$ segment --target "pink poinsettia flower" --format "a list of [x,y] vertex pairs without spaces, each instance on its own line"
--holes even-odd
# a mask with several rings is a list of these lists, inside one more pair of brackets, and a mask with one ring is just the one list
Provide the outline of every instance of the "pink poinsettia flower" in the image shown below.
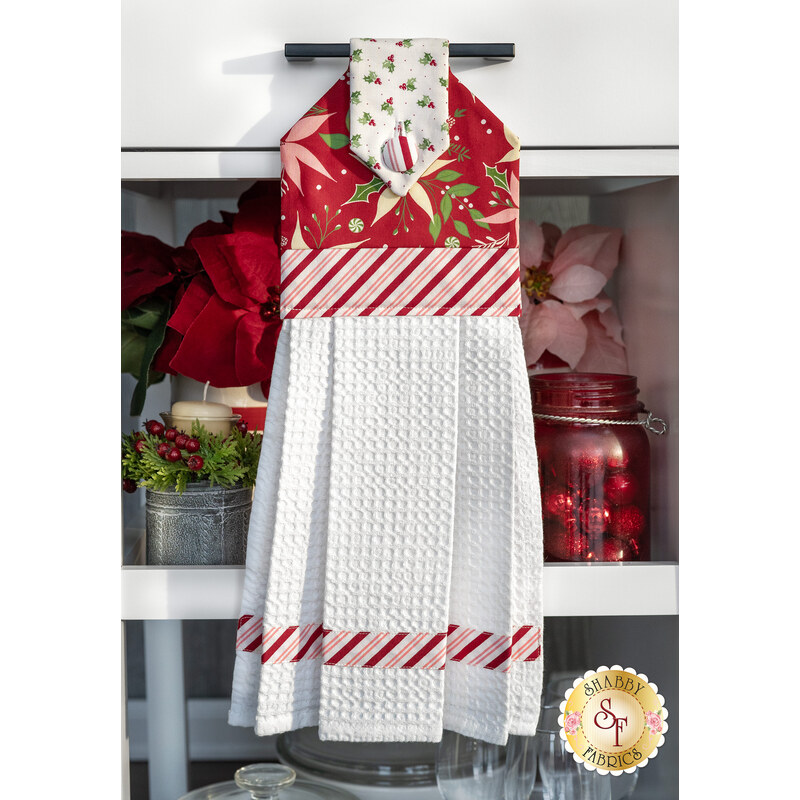
[[572,228],[562,235],[560,229],[548,223],[540,226],[531,220],[520,223],[520,253],[522,277],[522,311],[520,319],[526,362],[530,368],[543,363],[549,366],[563,364],[579,371],[627,373],[627,361],[620,322],[611,300],[603,290],[617,265],[621,238],[621,230],[594,225],[582,225]]
[[303,117],[294,125],[281,143],[281,155],[283,167],[283,179],[291,180],[303,194],[301,182],[301,165],[304,164],[328,178],[334,180],[323,164],[301,141],[315,134],[322,125],[332,114],[315,114]]

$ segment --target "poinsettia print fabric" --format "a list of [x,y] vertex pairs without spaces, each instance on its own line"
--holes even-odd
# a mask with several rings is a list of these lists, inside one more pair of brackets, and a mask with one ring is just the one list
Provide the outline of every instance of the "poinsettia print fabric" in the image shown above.
[[350,149],[398,195],[405,196],[411,187],[449,145],[448,105],[449,41],[440,39],[374,39],[360,38],[351,40],[349,79],[350,83]]
[[350,76],[349,69],[281,140],[282,172],[281,250],[348,248],[517,248],[519,211],[519,139],[452,74],[448,73],[449,145],[408,190],[407,195],[398,195],[350,150]]

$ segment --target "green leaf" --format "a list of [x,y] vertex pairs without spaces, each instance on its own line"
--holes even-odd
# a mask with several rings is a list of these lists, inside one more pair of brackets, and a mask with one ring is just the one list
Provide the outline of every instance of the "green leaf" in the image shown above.
[[319,135],[327,145],[333,149],[340,149],[349,145],[349,137],[345,134],[332,134],[320,133]]
[[469,213],[475,224],[481,227],[486,229],[490,229],[490,225],[484,221],[484,216],[478,209],[469,209]]
[[443,223],[447,222],[450,216],[452,209],[452,202],[451,198],[449,194],[445,194],[442,198],[440,204],[442,220]]
[[435,244],[442,228],[442,220],[439,214],[434,214],[429,225],[429,231]]
[[446,182],[453,181],[461,177],[463,173],[459,173],[451,169],[444,169],[437,173],[434,179],[437,180],[441,180]]
[[461,197],[468,196],[477,190],[478,186],[466,183],[460,183],[453,186],[448,190],[450,194]]
[[498,171],[496,167],[491,167],[487,165],[484,165],[486,170],[486,175],[491,178],[496,187],[502,188],[506,191],[510,191],[507,178],[506,173]]
[[129,327],[126,327],[123,322],[121,341],[121,369],[122,373],[128,373],[138,378],[146,341],[146,337]]
[[460,220],[454,220],[454,226],[457,232],[466,238],[470,238],[469,234],[469,230],[464,222]]
[[349,134],[350,128],[350,111],[348,108],[345,119],[345,126]]
[[368,183],[357,185],[354,195],[347,201],[344,204],[356,202],[367,202],[371,194],[380,191],[385,185],[382,179],[376,176]]
[[151,366],[156,353],[163,343],[168,319],[170,315],[170,307],[167,303],[163,308],[160,319],[150,332],[145,343],[138,380],[131,399],[130,416],[138,416],[142,413],[147,388],[151,381]]

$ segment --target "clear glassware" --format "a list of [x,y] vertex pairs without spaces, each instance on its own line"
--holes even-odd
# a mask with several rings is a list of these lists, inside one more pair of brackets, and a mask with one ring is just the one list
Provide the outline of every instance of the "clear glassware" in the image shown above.
[[280,761],[296,770],[299,774],[327,781],[374,787],[385,787],[400,790],[408,788],[434,787],[436,783],[435,766],[437,744],[424,742],[340,742],[320,740],[317,727],[307,727],[281,734],[277,741],[277,750]]
[[505,783],[507,748],[469,737],[450,731],[445,731],[437,749],[436,766],[436,776],[438,788],[444,800],[504,800]]
[[544,790],[544,797],[548,800],[581,800],[581,778],[580,771],[585,771],[583,767],[576,763],[573,758],[573,754],[566,749],[566,742],[562,740],[558,732],[538,730],[536,734],[539,772],[541,776]]
[[234,780],[214,784],[191,791],[178,800],[323,800],[357,800],[356,796],[340,789],[296,779],[295,770],[283,765],[274,763],[259,763],[245,766],[236,771]]
[[581,765],[576,765],[579,767],[580,795],[580,800],[612,800],[611,786],[616,777],[609,774],[601,775],[594,771],[590,771],[586,769]]
[[638,768],[632,773],[624,773],[618,776],[613,776],[611,784],[611,796],[612,800],[628,800],[632,795],[638,781]]
[[537,772],[537,745],[535,737],[510,736],[507,745],[505,782],[505,800],[530,800],[533,796]]

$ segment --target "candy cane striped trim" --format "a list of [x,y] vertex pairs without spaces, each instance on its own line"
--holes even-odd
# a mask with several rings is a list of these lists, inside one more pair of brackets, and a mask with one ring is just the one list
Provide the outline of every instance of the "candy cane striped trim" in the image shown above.
[[294,663],[323,657],[325,666],[348,666],[368,668],[443,669],[448,661],[507,673],[516,661],[532,662],[541,656],[541,628],[521,625],[513,635],[495,634],[466,626],[450,625],[447,631],[438,633],[333,631],[318,623],[297,626],[264,628],[262,619],[245,614],[239,621],[237,649],[246,652],[261,651],[262,664]]
[[375,248],[333,249],[322,250],[286,250],[281,256],[281,318],[297,318],[339,316],[426,316],[437,315],[516,316],[520,315],[519,250],[510,248]]

